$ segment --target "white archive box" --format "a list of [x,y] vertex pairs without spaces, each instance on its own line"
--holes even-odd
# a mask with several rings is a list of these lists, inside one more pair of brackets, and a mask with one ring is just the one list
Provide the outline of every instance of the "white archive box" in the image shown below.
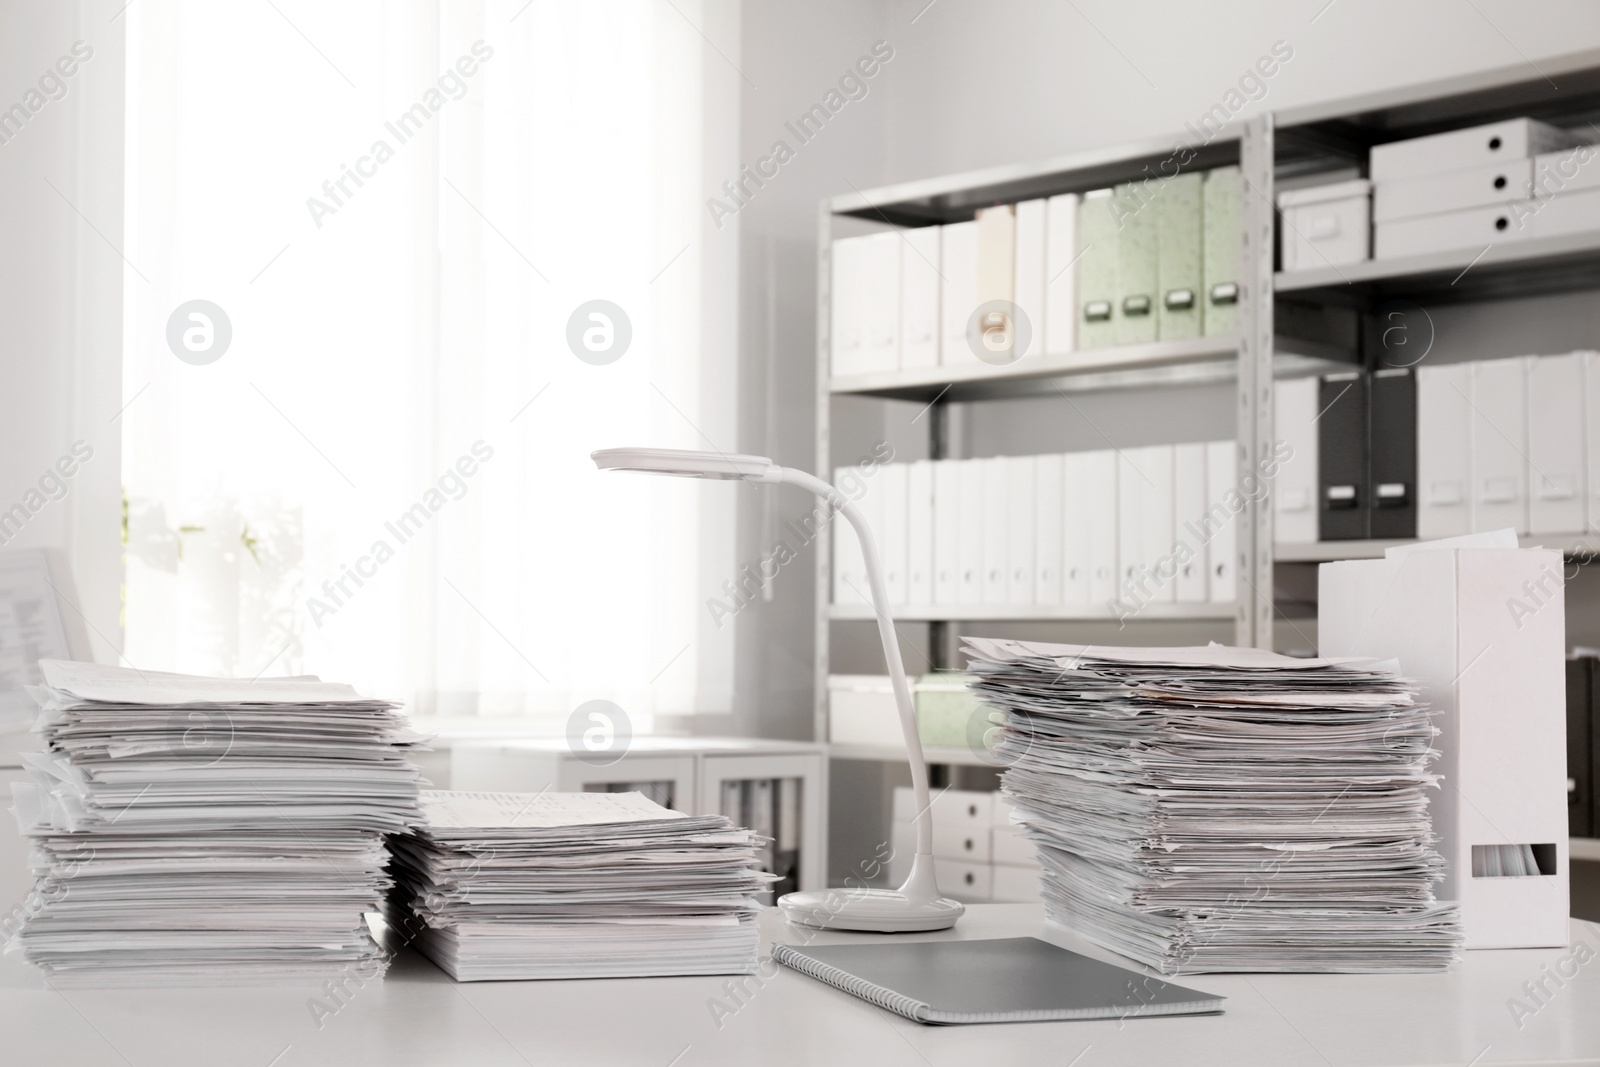
[[1378,183],[1495,164],[1502,161],[1529,158],[1578,144],[1581,138],[1549,124],[1526,118],[1509,120],[1374,146],[1369,155],[1369,177]]
[[936,814],[933,826],[933,853],[936,857],[955,858],[970,862],[988,864],[991,860],[991,827],[984,825],[973,825],[963,821],[941,818]]
[[1078,194],[1068,193],[1049,198],[1047,213],[1046,284],[1046,309],[1043,327],[1046,354],[1060,354],[1074,350],[1076,342],[1077,294],[1077,272],[1073,268],[1078,258],[1077,240]]
[[874,234],[863,238],[858,280],[859,294],[854,310],[860,322],[860,350],[857,372],[865,374],[892,372],[899,368],[900,274],[902,237],[898,229]]
[[926,368],[938,365],[941,327],[939,311],[941,282],[940,266],[941,227],[929,226],[902,231],[900,271],[900,369]]
[[992,867],[990,900],[999,903],[1021,903],[1037,901],[1041,895],[1041,872],[1039,868],[1006,865],[997,863]]
[[1524,239],[1535,236],[1535,201],[1520,200],[1511,202],[1376,223],[1374,227],[1374,259],[1385,259],[1467,248],[1481,248],[1497,243]]
[[1471,364],[1459,364],[1417,367],[1417,428],[1419,497],[1418,534],[1423,540],[1464,535],[1472,530],[1471,500],[1472,488],[1471,455]]
[[829,740],[835,743],[904,746],[904,737],[890,678],[886,675],[830,675],[828,679]]
[[1527,225],[1534,237],[1551,237],[1600,229],[1600,188],[1573,192],[1564,191],[1554,196],[1530,203]]
[[1563,355],[1533,357],[1528,364],[1528,399],[1529,533],[1534,536],[1585,531],[1586,503],[1585,480],[1585,353],[1575,352]]
[[[1441,786],[1429,803],[1447,873],[1437,892],[1439,900],[1459,900],[1466,948],[1553,947],[1567,945],[1569,896],[1565,718],[1565,628],[1561,554],[1558,550],[1450,546],[1457,543],[1515,545],[1510,531],[1390,549],[1386,559],[1323,563],[1319,575],[1319,646],[1323,656],[1367,656],[1397,659],[1401,673],[1421,683],[1421,697],[1435,712]],[[1507,850],[1519,860],[1505,863]]]
[[1361,262],[1370,258],[1371,202],[1371,182],[1365,179],[1353,180],[1285,191],[1278,195],[1277,204],[1282,216],[1281,240],[1282,270],[1288,272]]
[[1471,362],[1470,466],[1473,486],[1470,502],[1471,527],[1475,532],[1509,527],[1519,534],[1528,534],[1528,413],[1527,402],[1528,368],[1532,356]]
[[1020,315],[1026,318],[1028,339],[1026,348],[1015,353],[1019,358],[1041,354],[1046,351],[1048,211],[1046,199],[1019,202],[1015,205],[1014,294],[1013,300]]
[[1539,155],[1534,160],[1532,176],[1532,196],[1541,200],[1553,196],[1600,188],[1600,146],[1587,144]]
[[862,328],[860,288],[865,250],[863,236],[834,240],[831,249],[831,310],[830,315],[831,375],[844,376],[862,373]]
[[1288,455],[1277,471],[1272,490],[1275,541],[1281,543],[1316,543],[1319,531],[1318,488],[1318,412],[1319,380],[1316,376],[1275,382],[1274,419],[1276,442],[1288,446]]
[[976,221],[949,224],[942,227],[940,240],[941,270],[940,316],[941,330],[939,359],[942,365],[966,365],[975,358],[966,338],[968,319],[977,308],[978,262],[978,225]]
[[[992,792],[971,790],[944,789],[935,793],[931,802],[931,809],[936,824],[942,821],[976,830],[987,830],[991,825],[996,794]],[[911,787],[897,787],[894,794],[893,821],[910,823],[916,816],[915,794]]]
[[995,826],[991,831],[991,858],[994,863],[1018,866],[1038,866],[1037,846],[1014,829]]
[[1375,222],[1453,211],[1533,197],[1534,160],[1524,158],[1505,160],[1464,170],[1378,183],[1374,186],[1372,217]]
[[941,892],[962,901],[971,902],[986,902],[991,899],[993,868],[988,864],[936,857],[934,863],[936,878]]

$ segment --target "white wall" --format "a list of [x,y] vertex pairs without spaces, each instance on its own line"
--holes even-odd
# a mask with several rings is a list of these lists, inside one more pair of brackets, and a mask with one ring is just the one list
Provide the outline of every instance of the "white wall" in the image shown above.
[[[70,561],[80,609],[98,660],[111,661],[120,645],[120,453],[117,417],[121,401],[121,289],[124,273],[139,282],[122,260],[123,19],[112,20],[121,3],[38,3],[10,0],[0,6],[0,111],[48,99],[20,125],[6,123],[0,150],[0,325],[0,513],[20,503],[31,511],[19,531],[13,523],[1,529],[5,548],[45,547],[59,550]],[[81,440],[94,454],[66,480],[66,494],[55,500],[38,491],[40,480]],[[27,95],[81,41],[74,73],[31,98]]]
[[1541,58],[1600,46],[1600,5],[1580,0],[1549,0],[1533,5],[1506,0],[1230,0],[1135,2],[1124,0],[1010,0],[1004,3],[940,0],[911,23],[928,0],[900,0],[886,7],[883,33],[895,41],[902,57],[888,85],[890,134],[886,170],[892,181],[956,172],[1179,132],[1235,85],[1243,72],[1280,39],[1293,48],[1293,57],[1267,82],[1267,94],[1241,114],[1331,100],[1488,68],[1525,64],[1532,78]]

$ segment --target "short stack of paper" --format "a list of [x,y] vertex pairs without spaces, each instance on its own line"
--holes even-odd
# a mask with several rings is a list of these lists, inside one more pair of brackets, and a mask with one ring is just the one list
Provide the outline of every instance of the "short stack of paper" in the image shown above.
[[392,839],[396,887],[389,923],[458,981],[753,973],[757,964],[756,895],[777,877],[756,870],[759,837],[721,815],[692,817],[664,808],[638,793],[476,793],[427,790],[421,795],[426,822],[415,833]]
[[1039,845],[1047,917],[1093,941],[1167,973],[1219,971],[1395,972],[1442,970],[1458,957],[1461,935],[1456,906],[1435,901],[1433,889],[1443,874],[1428,807],[1434,728],[1412,685],[1389,665],[1367,660],[1303,660],[1254,649],[1073,646],[966,638],[982,697],[1004,712],[1005,726],[996,754],[1011,764],[1002,781],[1027,836]]
[[363,916],[380,910],[389,885],[384,837],[418,821],[419,771],[407,756],[414,739],[392,703],[360,697],[352,688],[311,678],[213,679],[44,660],[40,721],[47,752],[23,755],[36,782],[13,785],[19,824],[30,842],[37,889],[11,948],[19,948],[54,981],[93,984],[199,984],[318,980],[357,970],[364,979],[381,974],[386,961]]

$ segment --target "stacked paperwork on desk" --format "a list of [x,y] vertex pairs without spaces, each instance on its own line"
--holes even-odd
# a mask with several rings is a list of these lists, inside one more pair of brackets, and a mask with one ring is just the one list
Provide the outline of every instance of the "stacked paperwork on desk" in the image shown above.
[[1461,934],[1456,907],[1433,898],[1443,873],[1428,806],[1435,729],[1413,683],[1398,676],[1393,665],[1361,660],[1305,660],[1222,646],[1156,649],[1058,645],[966,637],[979,693],[1006,721],[995,755],[1010,764],[1001,781],[1024,833],[1039,846],[1047,917],[1096,943],[1172,974],[1222,971],[1395,972],[1442,970],[1459,957]]
[[722,816],[689,816],[664,808],[639,793],[485,793],[425,790],[422,795],[425,823],[413,833],[391,839],[396,885],[389,923],[458,981],[753,973],[757,965],[756,897],[775,877],[756,869],[761,839]]
[[315,678],[213,679],[50,660],[40,662],[46,685],[36,691],[46,752],[23,754],[34,782],[13,785],[17,819],[28,840],[37,885],[8,951],[19,949],[52,980],[80,984],[197,984],[319,980],[354,972],[367,979],[382,973],[386,961],[364,917],[380,910],[389,885],[385,836],[417,822],[420,772],[407,756],[415,741],[394,705]]

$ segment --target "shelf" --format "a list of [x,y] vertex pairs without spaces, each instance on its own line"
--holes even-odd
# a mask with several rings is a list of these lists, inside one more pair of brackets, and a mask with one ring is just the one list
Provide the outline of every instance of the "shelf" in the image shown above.
[[1339,303],[1372,303],[1388,299],[1425,300],[1436,303],[1511,297],[1600,287],[1600,230],[1555,236],[1522,238],[1454,250],[1285,273],[1275,275],[1275,294]]
[[[1119,182],[1147,180],[1165,164],[1170,166],[1178,145],[1188,144],[1193,138],[1185,133],[1087,150],[1034,163],[1010,164],[965,173],[840,194],[825,202],[833,215],[844,215],[902,226],[919,226],[972,220],[977,208],[1105,187]],[[1229,126],[1205,144],[1189,146],[1193,156],[1183,164],[1187,170],[1197,171],[1239,162],[1238,128]]]
[[[1413,539],[1393,540],[1356,540],[1274,545],[1274,558],[1276,562],[1323,562],[1351,559],[1367,559],[1382,558],[1388,548],[1417,543]],[[1593,535],[1570,534],[1562,535],[1523,536],[1519,539],[1522,547],[1536,547],[1559,548],[1568,559],[1590,562],[1600,559],[1600,537]]]
[[[896,622],[941,621],[1118,621],[1118,616],[1102,604],[1047,605],[1017,605],[960,604],[897,606],[890,608]],[[1234,620],[1236,607],[1233,603],[1148,604],[1125,615],[1124,621],[1141,621]],[[834,621],[872,621],[877,618],[870,604],[833,604],[828,611]]]
[[[900,763],[908,760],[908,753],[903,746],[887,745],[834,743],[829,745],[829,756],[834,759],[846,759]],[[969,749],[962,747],[923,747],[925,760],[930,764],[996,767],[1001,765],[994,760],[981,757]]]
[[[928,402],[936,400],[954,402],[1067,392],[1174,385],[1190,385],[1233,380],[1237,373],[1236,338],[1231,335],[1120,346],[1025,358],[1004,366],[989,365],[974,358],[958,364],[830,379],[829,390],[833,395],[855,395]],[[1282,340],[1279,344],[1303,350],[1282,352],[1274,362],[1275,374],[1286,377],[1348,369],[1348,360],[1337,359],[1338,352],[1304,342]]]
[[1324,562],[1348,559],[1367,559],[1382,558],[1388,548],[1414,543],[1407,539],[1393,540],[1358,540],[1306,543],[1278,544],[1274,546],[1274,558],[1276,562]]

